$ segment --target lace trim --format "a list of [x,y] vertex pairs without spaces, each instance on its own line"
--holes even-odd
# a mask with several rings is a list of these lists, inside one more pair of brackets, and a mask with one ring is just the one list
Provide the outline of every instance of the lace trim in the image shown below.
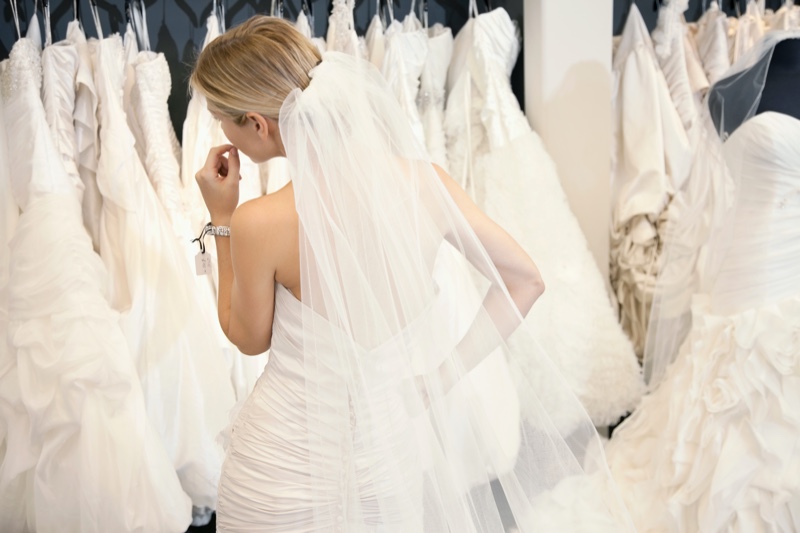
[[15,44],[11,51],[8,64],[2,75],[2,88],[3,96],[7,99],[31,87],[38,92],[42,84],[42,68],[40,50],[32,40],[23,37]]
[[444,106],[445,98],[445,91],[442,89],[434,89],[421,91],[420,92],[417,97],[416,102],[420,110],[424,110],[432,106],[439,108]]

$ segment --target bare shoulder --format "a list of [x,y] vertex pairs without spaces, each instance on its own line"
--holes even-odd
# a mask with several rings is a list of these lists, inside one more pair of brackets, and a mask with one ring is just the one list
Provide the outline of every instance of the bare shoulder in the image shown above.
[[274,279],[288,288],[299,298],[299,228],[298,217],[295,206],[293,189],[291,183],[277,192],[245,202],[237,208],[231,220],[231,236],[232,256],[235,262],[249,265],[258,272],[274,272]]
[[260,240],[278,237],[287,233],[287,229],[297,225],[297,214],[294,202],[293,189],[291,183],[274,193],[244,202],[235,211],[231,221],[232,232],[242,236],[248,240],[253,239]]

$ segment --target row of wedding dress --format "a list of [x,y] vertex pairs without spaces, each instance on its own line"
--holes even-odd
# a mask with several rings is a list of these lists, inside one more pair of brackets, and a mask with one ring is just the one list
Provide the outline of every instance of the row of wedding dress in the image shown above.
[[[800,119],[772,111],[756,113],[756,106],[740,114],[752,117],[737,127],[718,132],[704,96],[719,82],[736,83],[732,75],[763,67],[754,59],[783,39],[799,39],[797,8],[791,1],[773,14],[752,1],[741,19],[729,20],[714,2],[694,30],[682,20],[685,2],[673,2],[665,6],[652,40],[634,6],[617,50],[617,173],[615,214],[645,218],[630,226],[644,239],[636,243],[632,234],[627,247],[658,268],[648,271],[647,298],[657,298],[649,331],[638,333],[645,346],[650,391],[636,411],[616,429],[606,449],[609,466],[640,532],[726,531],[794,532],[800,530],[800,397],[797,392],[800,381],[800,281],[796,265],[800,257],[800,199],[798,184]],[[646,310],[650,302],[640,296],[639,309]]]
[[670,217],[680,217],[680,205],[671,206],[671,199],[686,183],[695,154],[698,110],[708,89],[763,36],[770,32],[800,28],[800,7],[789,1],[776,11],[766,10],[762,1],[751,0],[741,17],[727,17],[716,0],[711,2],[697,23],[686,24],[684,13],[688,8],[689,0],[669,0],[660,8],[657,26],[651,36],[636,5],[632,5],[623,33],[615,40],[613,110],[614,130],[610,275],[619,309],[620,321],[634,344],[638,357],[643,357],[655,282],[662,267],[663,233]]
[[[190,524],[208,522],[215,503],[223,451],[217,440],[235,400],[228,366],[215,334],[214,308],[190,269],[188,239],[191,233],[178,194],[177,144],[165,111],[170,78],[162,55],[133,52],[129,34],[125,48],[119,35],[87,41],[77,20],[70,23],[66,40],[42,48],[35,17],[29,36],[18,40],[3,68],[4,149],[15,155],[4,172],[4,234],[9,254],[3,254],[3,306],[5,319],[0,400],[4,420],[0,482],[0,522],[13,531],[185,531]],[[131,122],[135,120],[142,140],[135,139]]]

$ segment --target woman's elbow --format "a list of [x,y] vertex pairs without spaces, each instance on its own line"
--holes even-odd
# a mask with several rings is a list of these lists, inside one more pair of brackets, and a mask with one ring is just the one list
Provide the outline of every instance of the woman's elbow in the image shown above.
[[545,290],[545,285],[543,280],[538,271],[534,269],[534,271],[530,272],[518,286],[518,290],[520,294],[519,302],[518,306],[520,311],[523,316],[527,315],[537,300],[541,297]]
[[249,356],[255,356],[260,355],[268,351],[271,346],[271,335],[264,338],[244,338],[244,336],[238,336],[240,337],[229,335],[226,331],[226,335],[231,343],[237,348],[240,353]]
[[268,344],[259,346],[251,345],[243,345],[237,345],[238,350],[244,355],[249,356],[253,356],[262,355],[270,349],[270,345]]
[[545,285],[544,281],[538,271],[532,276],[530,284],[534,302],[542,296],[545,291]]

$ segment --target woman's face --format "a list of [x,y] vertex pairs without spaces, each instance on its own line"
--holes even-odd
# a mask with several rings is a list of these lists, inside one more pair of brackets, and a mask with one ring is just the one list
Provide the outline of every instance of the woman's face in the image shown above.
[[283,155],[276,123],[260,115],[253,113],[247,113],[244,123],[240,125],[236,123],[231,119],[210,108],[209,112],[220,122],[221,128],[230,143],[256,163],[261,163],[278,156]]

